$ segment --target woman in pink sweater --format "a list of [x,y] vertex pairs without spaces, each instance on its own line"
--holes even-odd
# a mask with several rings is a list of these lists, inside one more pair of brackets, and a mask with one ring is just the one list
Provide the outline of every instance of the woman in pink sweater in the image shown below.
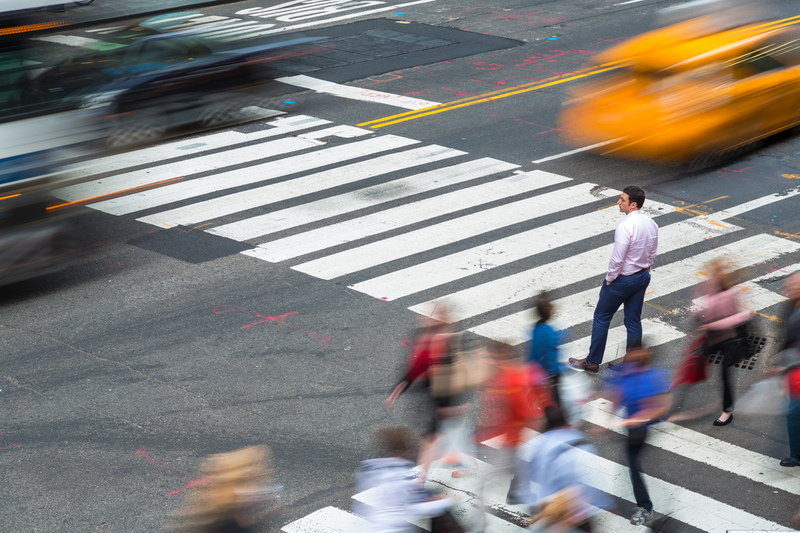
[[707,358],[720,351],[722,355],[723,412],[713,423],[716,427],[729,424],[733,418],[732,413],[733,397],[729,373],[730,367],[747,356],[746,349],[738,335],[737,328],[752,319],[752,312],[742,309],[736,299],[737,290],[727,262],[719,259],[709,263],[708,268],[709,278],[704,285],[708,293],[703,299],[700,314],[701,324],[697,330],[705,333],[706,339],[703,353]]

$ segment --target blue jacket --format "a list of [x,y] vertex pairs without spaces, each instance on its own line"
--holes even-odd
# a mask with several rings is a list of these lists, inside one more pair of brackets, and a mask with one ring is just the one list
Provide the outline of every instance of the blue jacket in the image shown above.
[[536,362],[546,371],[548,375],[561,375],[562,364],[558,362],[558,347],[561,341],[561,334],[547,323],[537,323],[533,329],[529,356],[527,360]]

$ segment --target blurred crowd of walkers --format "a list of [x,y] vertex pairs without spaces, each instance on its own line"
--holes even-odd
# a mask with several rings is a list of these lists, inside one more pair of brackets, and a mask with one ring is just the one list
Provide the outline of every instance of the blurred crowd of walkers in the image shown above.
[[[408,453],[412,446],[404,445],[402,454],[383,464],[398,464],[400,456],[405,466],[391,474],[414,490],[403,509],[381,510],[372,505],[374,532],[412,532],[414,520],[434,515],[431,531],[486,531],[486,506],[501,504],[526,515],[534,531],[592,531],[592,515],[613,505],[612,499],[592,485],[592,458],[597,452],[580,416],[598,392],[587,374],[562,363],[559,350],[564,334],[551,322],[557,304],[548,293],[539,294],[532,300],[535,323],[525,353],[507,343],[490,341],[468,351],[465,340],[449,321],[447,306],[439,303],[431,317],[423,317],[402,377],[385,403],[390,410],[402,397],[415,419],[407,420],[411,427],[421,430],[423,439],[415,462]],[[655,506],[643,480],[641,455],[651,426],[660,422],[699,418],[718,408],[713,402],[701,409],[687,410],[682,407],[692,386],[710,378],[711,368],[720,367],[722,409],[712,425],[725,426],[732,422],[734,409],[751,414],[786,414],[791,453],[779,464],[789,467],[800,464],[800,273],[791,274],[784,283],[788,302],[782,346],[775,365],[764,371],[788,387],[787,407],[782,411],[776,404],[762,409],[763,395],[758,386],[738,399],[734,394],[730,368],[753,356],[748,328],[753,315],[737,298],[740,290],[731,265],[720,258],[707,264],[707,280],[697,288],[690,320],[694,331],[674,373],[653,364],[654,350],[634,342],[620,361],[613,362],[599,380],[602,396],[613,401],[612,418],[605,427],[626,427],[626,452],[635,506],[629,522],[644,526],[653,518]],[[425,484],[434,461],[453,466],[451,476],[474,475],[479,481],[471,487],[470,513],[462,513],[457,519],[447,513],[453,497],[433,496],[424,490],[438,485]],[[461,443],[462,454],[453,454],[452,441]],[[363,472],[370,471],[377,460],[364,461]],[[502,485],[505,497],[497,498],[496,486]],[[372,480],[389,479],[373,474]]]
[[[526,351],[504,342],[489,341],[477,346],[451,323],[447,305],[439,304],[430,317],[422,317],[400,379],[384,403],[390,411],[400,401],[408,417],[402,425],[382,427],[373,434],[381,456],[362,461],[355,474],[358,500],[353,509],[370,524],[370,533],[403,533],[415,531],[420,520],[429,520],[431,533],[483,532],[489,530],[491,512],[503,505],[536,532],[592,532],[596,514],[613,508],[613,498],[597,488],[594,466],[599,457],[592,440],[613,428],[626,428],[625,446],[635,507],[629,521],[635,525],[651,525],[656,506],[643,479],[641,455],[650,427],[656,423],[702,417],[718,408],[715,402],[703,409],[685,410],[682,405],[691,386],[708,379],[714,361],[721,368],[722,409],[713,426],[730,425],[734,412],[786,417],[790,454],[779,463],[786,468],[800,465],[800,271],[789,276],[784,283],[787,305],[783,325],[783,342],[773,364],[763,372],[769,376],[739,398],[735,396],[729,369],[751,355],[746,332],[753,313],[741,306],[733,269],[721,259],[707,264],[707,281],[699,286],[691,318],[695,331],[673,373],[653,364],[654,351],[640,343],[629,346],[624,357],[610,366],[599,381],[600,392],[587,373],[562,363],[563,334],[552,322],[557,302],[547,293],[537,294],[532,303],[535,322]],[[261,445],[208,457],[203,468],[203,480],[187,492],[184,509],[177,515],[175,530],[209,533],[251,532],[282,511],[280,486],[275,485],[270,451]],[[598,393],[613,403],[607,423],[593,426],[588,436],[583,418],[588,404]],[[453,489],[459,477],[471,484]]]

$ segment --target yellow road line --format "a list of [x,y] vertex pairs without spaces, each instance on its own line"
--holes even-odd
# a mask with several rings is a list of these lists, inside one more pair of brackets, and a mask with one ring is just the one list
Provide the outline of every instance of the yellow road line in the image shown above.
[[[472,105],[496,100],[571,81],[616,69],[624,65],[626,61],[617,61],[586,69],[580,70],[575,74],[566,78],[554,77],[543,80],[470,97],[460,99],[430,107],[389,116],[357,124],[361,127],[366,126],[375,129],[451,110],[458,109]],[[756,33],[778,29],[787,26],[800,23],[800,15],[761,24],[751,28],[745,33]]]
[[618,62],[609,67],[595,67],[590,71],[564,78],[555,77],[533,83],[471,97],[421,109],[390,116],[358,124],[358,126],[369,126],[374,129],[426,116],[485,102],[497,100],[510,96],[516,95],[605,72],[618,68],[623,64]]

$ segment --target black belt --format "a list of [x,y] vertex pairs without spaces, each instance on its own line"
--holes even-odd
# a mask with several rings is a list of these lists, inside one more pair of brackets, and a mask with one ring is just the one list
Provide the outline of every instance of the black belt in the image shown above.
[[648,268],[644,268],[640,270],[631,274],[624,276],[630,276],[637,275],[644,272],[648,270]]

